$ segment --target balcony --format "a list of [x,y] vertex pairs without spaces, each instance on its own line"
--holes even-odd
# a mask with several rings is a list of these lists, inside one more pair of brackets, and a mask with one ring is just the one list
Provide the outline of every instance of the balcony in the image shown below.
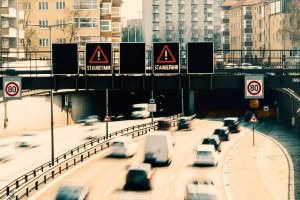
[[193,22],[198,22],[198,17],[194,17],[190,20]]
[[251,46],[252,48],[253,44],[251,41],[246,41],[245,43],[244,41],[244,46]]
[[224,36],[229,36],[230,34],[230,32],[228,31],[223,31],[222,34]]
[[183,9],[179,9],[178,12],[180,14],[184,14],[185,12],[185,10]]
[[10,8],[11,7],[7,8],[2,8],[1,11],[2,11],[1,16],[4,17],[11,18],[15,18],[17,17],[17,13],[15,8]]
[[205,4],[211,4],[212,5],[213,4],[213,0],[205,0],[204,3]]
[[166,25],[166,30],[169,31],[173,31],[173,26],[169,25],[167,27]]
[[172,1],[170,0],[166,0],[165,5],[172,5]]
[[160,30],[159,26],[153,26],[153,31],[159,31]]
[[4,28],[6,29],[2,29],[1,32],[2,37],[17,37],[17,32],[16,28]]
[[160,18],[156,17],[158,18],[153,18],[153,22],[158,23],[160,22]]
[[166,9],[165,12],[167,14],[172,14],[172,9]]
[[153,0],[153,5],[158,6],[159,6],[159,1],[157,0]]
[[224,18],[223,20],[222,18],[222,23],[229,23],[229,18]]
[[244,19],[251,20],[252,20],[252,15],[246,14],[245,16],[244,14]]
[[185,4],[185,0],[179,0],[178,3],[180,5],[184,5]]
[[244,33],[252,33],[252,28],[245,28],[244,31]]
[[193,9],[192,8],[191,13],[198,13],[198,9]]
[[154,9],[156,10],[153,10],[153,14],[159,14],[159,10],[158,9]]
[[213,17],[206,17],[204,21],[211,22],[213,22]]
[[198,2],[200,1],[196,0],[191,0],[191,5],[198,5]]

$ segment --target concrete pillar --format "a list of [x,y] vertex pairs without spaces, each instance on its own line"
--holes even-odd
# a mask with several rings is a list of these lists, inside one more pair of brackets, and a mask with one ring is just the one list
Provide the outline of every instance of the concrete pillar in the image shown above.
[[194,91],[193,90],[189,90],[189,111],[190,115],[191,115],[195,113],[195,109],[193,108],[195,108],[195,104],[194,99],[195,99],[194,95]]

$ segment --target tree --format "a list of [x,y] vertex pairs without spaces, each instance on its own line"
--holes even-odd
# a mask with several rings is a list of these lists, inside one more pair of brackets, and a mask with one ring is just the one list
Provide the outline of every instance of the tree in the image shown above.
[[31,57],[30,54],[31,51],[36,51],[38,48],[37,44],[33,41],[36,41],[37,40],[37,36],[36,31],[33,27],[27,26],[30,25],[30,19],[32,8],[33,10],[37,2],[35,1],[29,0],[25,0],[23,6],[24,4],[24,16],[23,29],[25,30],[25,34],[23,42],[23,48],[25,53],[25,57],[29,59]]
[[289,35],[291,36],[290,38],[293,46],[296,45],[300,44],[300,1],[298,0],[290,0],[288,4],[286,13],[284,15],[283,21],[283,25],[282,32],[285,37],[285,35]]
[[63,31],[67,38],[66,38],[69,43],[72,43],[70,42],[75,41],[75,38],[80,29],[80,28],[76,23],[75,20],[76,19],[80,19],[78,18],[83,17],[85,16],[81,16],[80,10],[76,9],[72,10],[68,10],[66,13],[67,17],[66,15],[65,21],[68,22],[72,21],[71,22],[75,23],[75,24],[69,25],[64,26]]

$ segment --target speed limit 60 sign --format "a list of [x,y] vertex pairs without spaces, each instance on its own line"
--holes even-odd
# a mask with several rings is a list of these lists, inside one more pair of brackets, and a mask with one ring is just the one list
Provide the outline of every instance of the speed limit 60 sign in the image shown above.
[[21,85],[22,87],[21,78],[21,77],[14,76],[11,76],[7,77],[3,77],[3,98],[4,100],[21,99],[22,97],[22,90]]
[[245,99],[260,99],[264,98],[264,75],[247,75],[249,76],[245,76]]

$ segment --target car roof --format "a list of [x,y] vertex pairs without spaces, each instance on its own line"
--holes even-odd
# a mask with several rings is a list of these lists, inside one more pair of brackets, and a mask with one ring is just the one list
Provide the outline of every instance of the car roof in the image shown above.
[[202,144],[197,147],[197,151],[215,151],[215,149],[214,145],[210,144]]
[[128,169],[128,171],[133,170],[147,171],[147,172],[151,170],[151,164],[147,163],[133,163],[135,164],[131,164]]
[[228,117],[223,119],[225,120],[223,121],[228,120],[238,120],[238,117]]
[[207,136],[203,138],[203,140],[206,139],[212,139],[219,140],[219,137],[215,135],[209,135],[211,136]]
[[147,136],[150,135],[162,135],[160,136],[167,135],[165,136],[170,135],[171,135],[171,132],[170,131],[156,130],[155,131],[148,133]]
[[225,131],[230,129],[227,127],[229,126],[225,126],[217,128],[214,130],[225,130]]

